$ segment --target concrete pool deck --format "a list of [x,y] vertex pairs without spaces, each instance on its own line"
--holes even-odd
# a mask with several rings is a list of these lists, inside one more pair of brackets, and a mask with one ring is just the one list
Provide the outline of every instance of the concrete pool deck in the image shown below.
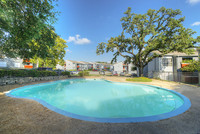
[[[156,80],[151,81],[153,82],[136,82],[139,83],[153,85],[174,90],[184,95],[190,99],[192,104],[191,108],[183,114],[171,118],[153,122],[133,123],[100,123],[83,121],[64,116],[50,110],[46,108],[42,105],[37,102],[32,100],[11,98],[6,96],[3,92],[25,85],[18,85],[0,86],[0,134],[16,133],[25,134],[23,133],[44,134],[79,134],[97,134],[101,133],[106,134],[116,134],[120,133],[127,134],[125,133],[132,134],[136,133],[143,134],[192,134],[200,134],[200,87],[193,86],[171,82]],[[119,82],[126,82],[126,77],[110,77],[106,76],[98,77],[91,76],[85,78],[105,78],[103,79]],[[31,84],[37,84],[36,83],[29,83]]]

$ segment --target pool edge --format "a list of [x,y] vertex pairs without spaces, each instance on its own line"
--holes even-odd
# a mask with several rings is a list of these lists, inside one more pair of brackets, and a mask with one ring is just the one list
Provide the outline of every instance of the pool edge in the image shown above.
[[[38,102],[44,106],[45,107],[55,112],[65,116],[81,120],[88,121],[104,123],[129,123],[146,122],[150,122],[157,121],[170,118],[176,116],[185,112],[191,107],[191,104],[190,99],[176,91],[164,88],[151,85],[143,84],[138,83],[140,84],[138,85],[144,85],[158,88],[166,90],[175,94],[182,98],[184,102],[180,107],[170,112],[153,116],[140,117],[120,118],[99,118],[84,116],[79,115],[68,112],[65,111],[55,107],[40,99],[29,97],[21,97],[13,95],[11,93],[17,90],[19,90],[25,87],[32,86],[30,85],[17,88],[16,88],[5,94],[5,95],[10,97],[17,98],[30,99]],[[45,82],[47,83],[33,84],[36,85],[42,85],[51,82]],[[64,80],[56,80],[58,81],[53,81],[53,83],[61,81],[66,81]],[[126,82],[129,84],[139,84],[137,83],[132,83]],[[106,80],[104,80],[106,81],[116,83],[112,81]],[[117,83],[127,83],[125,82],[115,82]],[[83,78],[77,78],[80,79],[85,79]],[[65,79],[68,80],[72,80],[70,79]],[[99,80],[103,80],[105,79],[101,79]]]

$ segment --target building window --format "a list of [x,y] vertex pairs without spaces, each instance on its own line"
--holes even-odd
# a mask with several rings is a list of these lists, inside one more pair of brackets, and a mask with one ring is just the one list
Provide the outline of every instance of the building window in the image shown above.
[[163,58],[162,61],[162,65],[165,66],[172,66],[172,58]]
[[182,60],[193,60],[193,58],[191,57],[184,57],[186,58],[182,58]]

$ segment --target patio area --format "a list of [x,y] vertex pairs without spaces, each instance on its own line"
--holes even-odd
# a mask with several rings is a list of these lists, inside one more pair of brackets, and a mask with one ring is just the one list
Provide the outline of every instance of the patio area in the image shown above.
[[[153,82],[141,82],[139,83],[153,85],[165,88],[174,90],[184,95],[189,98],[192,104],[191,108],[183,114],[167,119],[154,122],[132,123],[103,123],[89,122],[75,119],[64,116],[50,110],[46,108],[42,105],[37,102],[32,100],[11,98],[6,96],[4,92],[24,85],[14,85],[0,86],[0,106],[1,104],[0,113],[0,134],[9,134],[18,133],[22,134],[26,133],[35,134],[73,134],[101,134],[99,133],[108,134],[139,134],[137,133],[144,134],[192,134],[196,134],[200,133],[200,87],[177,83],[158,80],[153,79]],[[126,82],[126,77],[115,77],[101,76],[99,77],[89,76],[85,78],[103,78],[107,80],[115,81],[120,82]],[[34,82],[30,84],[37,84]]]

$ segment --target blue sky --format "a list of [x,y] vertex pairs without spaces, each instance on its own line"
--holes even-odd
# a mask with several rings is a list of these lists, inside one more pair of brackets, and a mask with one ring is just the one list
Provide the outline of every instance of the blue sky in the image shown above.
[[[101,42],[105,42],[111,37],[118,36],[122,31],[120,19],[124,16],[124,12],[126,11],[128,7],[132,7],[132,12],[141,14],[146,13],[148,9],[158,9],[163,6],[167,8],[178,9],[182,10],[182,15],[186,17],[184,24],[185,27],[190,28],[196,31],[198,33],[194,36],[200,35],[200,0],[59,0],[57,9],[61,12],[57,22],[55,25],[56,33],[58,33],[63,39],[67,40],[67,44],[68,46],[66,55],[64,59],[68,60],[87,61],[109,61],[113,58],[112,53],[110,53],[98,56],[96,54],[96,46]],[[118,61],[122,61],[123,59],[119,57]]]

